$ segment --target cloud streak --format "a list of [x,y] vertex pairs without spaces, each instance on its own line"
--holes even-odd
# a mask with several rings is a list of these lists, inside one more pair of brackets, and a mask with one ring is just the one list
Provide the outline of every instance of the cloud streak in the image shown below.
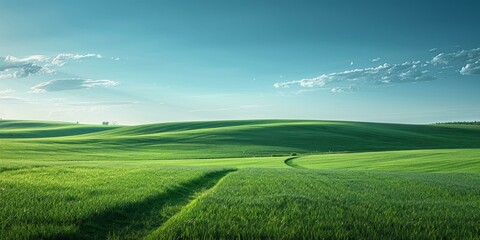
[[34,55],[26,58],[17,58],[12,56],[0,57],[0,79],[5,78],[23,78],[35,74],[42,72],[49,72],[37,63],[40,63],[48,60],[48,57],[41,55]]
[[53,66],[62,67],[70,60],[79,60],[87,58],[95,58],[100,59],[103,57],[99,54],[95,54],[91,53],[82,55],[83,54],[77,54],[65,53],[61,53],[63,54],[59,54],[55,57],[53,59],[48,65],[49,66]]
[[480,75],[480,60],[478,60],[472,63],[469,63],[462,67],[460,71],[461,74],[464,75]]
[[347,87],[335,87],[330,89],[330,92],[335,93],[339,93],[352,92],[356,91],[356,88],[353,86],[351,85]]
[[432,58],[431,63],[435,65],[439,65],[440,64],[452,66],[455,65],[460,65],[459,70],[460,74],[465,75],[480,75],[480,48],[473,48],[475,49],[462,50],[450,53],[441,53]]
[[385,64],[369,68],[363,68],[338,72],[323,74],[314,78],[310,78],[298,80],[277,83],[273,84],[275,88],[288,88],[292,86],[311,87],[322,87],[331,83],[340,83],[344,82],[354,84],[381,84],[404,83],[428,81],[435,80],[434,76],[430,75],[426,64],[419,61],[412,62],[407,62],[400,64]]
[[[350,92],[356,90],[348,87],[354,85],[385,85],[401,83],[410,83],[430,81],[437,79],[446,70],[452,68],[458,68],[457,72],[463,75],[480,75],[480,48],[474,48],[474,49],[454,51],[456,52],[439,53],[428,61],[409,61],[399,64],[390,64],[386,63],[375,67],[370,67],[323,74],[313,78],[308,78],[297,80],[273,83],[274,88],[284,88],[297,87],[318,89],[321,88],[324,90],[329,88],[332,93]],[[378,62],[381,58],[374,58],[371,62]],[[300,89],[297,93],[308,92]],[[435,52],[438,49],[430,49]]]
[[98,54],[88,53],[90,54],[81,54],[63,53],[55,56],[56,57],[51,57],[43,55],[33,55],[23,58],[19,58],[12,56],[0,57],[0,79],[14,78],[16,79],[20,78],[24,78],[32,75],[49,74],[55,73],[57,68],[63,67],[70,61],[76,61],[89,58],[95,58],[99,59],[103,57]]
[[116,81],[108,80],[96,80],[86,79],[74,78],[72,79],[59,79],[43,82],[32,87],[31,88],[31,93],[39,93],[52,92],[83,89],[88,89],[97,87],[101,87],[114,86],[118,84]]

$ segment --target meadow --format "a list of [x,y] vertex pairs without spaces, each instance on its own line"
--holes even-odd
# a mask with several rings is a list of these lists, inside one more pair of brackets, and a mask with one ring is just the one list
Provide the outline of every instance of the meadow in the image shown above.
[[412,125],[398,124],[301,120],[258,120],[169,123],[132,126],[107,126],[31,121],[4,121],[0,122],[0,239],[205,239],[218,238],[309,239],[333,238],[344,239],[436,239],[441,238],[480,239],[480,133],[480,126],[461,124]]

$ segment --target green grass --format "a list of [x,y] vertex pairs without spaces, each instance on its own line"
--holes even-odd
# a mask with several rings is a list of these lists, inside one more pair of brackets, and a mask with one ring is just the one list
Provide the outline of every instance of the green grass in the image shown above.
[[205,239],[209,238],[302,239],[450,239],[478,238],[480,231],[480,174],[439,174],[355,172],[307,170],[272,170],[252,169],[231,173],[216,188],[176,215],[149,237],[158,238]]
[[[446,125],[412,125],[371,123],[292,120],[258,120],[256,121],[231,121],[176,123],[157,124],[136,126],[110,127],[70,124],[50,124],[44,128],[51,132],[42,138],[35,138],[47,132],[41,127],[34,130],[29,126],[3,130],[0,125],[0,149],[3,159],[28,159],[32,155],[41,160],[51,160],[57,156],[63,160],[122,160],[218,158],[265,157],[276,155],[288,155],[293,152],[304,154],[311,154],[329,152],[354,152],[429,149],[480,148],[478,137],[480,133],[480,126]],[[83,134],[79,134],[79,129],[86,130]],[[22,133],[12,135],[12,131]]]
[[[295,120],[246,120],[155,124],[136,126],[106,126],[34,121],[0,121],[0,239],[114,239],[243,238],[285,239],[352,238],[377,239],[394,238],[405,239],[480,238],[480,204],[480,125],[421,125]],[[299,154],[293,159],[292,153]]]
[[420,150],[400,151],[378,152],[357,153],[337,154],[313,155],[303,157],[292,160],[295,164],[301,167],[311,169],[334,169],[357,170],[392,171],[403,172],[461,172],[480,173],[480,149],[445,149],[443,150]]
[[138,238],[160,226],[161,223],[173,215],[197,193],[201,192],[215,184],[217,180],[226,173],[224,169],[215,169],[167,168],[135,166],[123,167],[104,167],[93,164],[80,166],[73,164],[69,166],[29,166],[6,168],[0,174],[0,239],[74,238],[104,238],[117,235],[129,238]]
[[112,128],[116,128],[112,126],[94,125],[85,125],[65,123],[49,122],[21,121],[0,121],[0,138],[6,139],[13,138],[43,138],[54,137],[69,136],[80,135],[99,132],[114,129]]

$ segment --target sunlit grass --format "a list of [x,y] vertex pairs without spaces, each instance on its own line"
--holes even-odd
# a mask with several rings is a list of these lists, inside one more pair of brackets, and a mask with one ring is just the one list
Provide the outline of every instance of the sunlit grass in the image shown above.
[[156,238],[176,238],[189,239],[210,238],[305,239],[390,239],[394,238],[407,239],[429,239],[478,238],[480,231],[480,174],[448,174],[357,172],[305,170],[268,170],[253,169],[235,172],[227,176],[224,181],[207,195],[200,198],[196,203],[175,216],[149,237]]
[[[397,238],[408,239],[477,238],[479,234],[480,209],[480,127],[457,125],[411,125],[351,122],[259,120],[255,121],[225,121],[157,124],[127,127],[117,127],[29,121],[0,121],[0,239],[88,238],[101,239],[177,238],[314,239],[324,238],[375,239]],[[285,161],[295,155],[299,158]]]
[[376,152],[358,153],[336,154],[312,155],[295,159],[294,162],[300,166],[313,169],[341,169],[364,170],[389,171],[408,172],[467,172],[480,173],[480,149],[444,149],[440,150],[422,150],[400,151]]

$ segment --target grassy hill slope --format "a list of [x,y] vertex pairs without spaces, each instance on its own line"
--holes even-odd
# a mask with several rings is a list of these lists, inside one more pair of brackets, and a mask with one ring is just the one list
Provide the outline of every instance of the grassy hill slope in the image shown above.
[[22,122],[3,121],[0,125],[0,148],[4,153],[15,152],[17,158],[22,156],[20,149],[29,154],[34,153],[41,155],[63,155],[67,160],[69,152],[84,153],[85,159],[93,156],[97,159],[107,158],[112,159],[126,158],[133,159],[174,159],[199,158],[243,157],[285,155],[295,152],[305,154],[332,152],[354,152],[399,150],[461,148],[480,148],[480,126],[446,125],[416,125],[327,121],[289,120],[245,120],[243,121],[222,121],[170,123],[115,127],[87,125]]
[[0,123],[0,139],[11,138],[45,138],[67,136],[73,136],[78,135],[98,132],[108,130],[115,128],[114,126],[92,125],[88,125],[57,122],[26,121],[12,121],[2,120]]
[[[419,125],[295,120],[254,120],[171,123],[116,127],[42,122],[0,121],[0,239],[73,239],[84,238],[107,239],[137,239],[145,237],[153,239],[253,238],[270,239],[383,239],[387,238],[402,239],[477,239],[479,235],[480,207],[480,126],[464,125]],[[294,160],[290,155],[293,151],[304,155]]]

